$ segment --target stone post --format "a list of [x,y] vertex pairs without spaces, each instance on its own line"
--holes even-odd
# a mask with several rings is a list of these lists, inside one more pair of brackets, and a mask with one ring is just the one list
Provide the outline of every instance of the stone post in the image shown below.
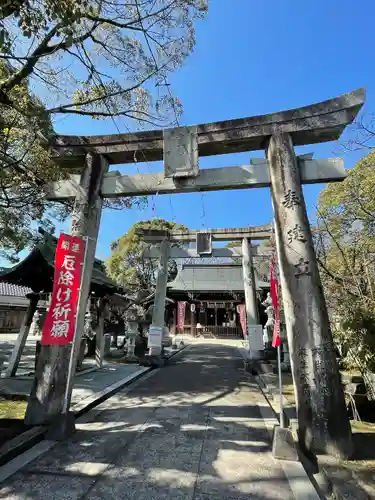
[[36,310],[33,316],[33,318],[30,326],[29,333],[30,336],[40,336],[41,332],[41,325],[40,323],[41,319],[41,315],[39,311],[37,310]]
[[283,355],[283,360],[281,364],[282,371],[287,372],[291,372],[291,364],[289,350],[288,340],[287,335],[284,315],[283,310],[281,310],[279,319],[280,335],[281,346]]
[[[77,338],[73,344],[77,349],[77,356],[82,334],[84,330],[86,307],[89,294],[97,240],[102,208],[102,200],[100,193],[103,177],[108,168],[108,163],[103,156],[88,151],[86,155],[85,165],[80,179],[80,190],[77,195],[71,219],[71,235],[88,238],[86,242],[86,261],[85,272],[81,279],[81,287],[80,302],[78,306],[77,330],[76,334]],[[62,414],[66,392],[72,393],[73,385],[67,388],[68,369],[70,352],[73,346],[67,345],[60,346],[42,346],[34,381],[25,417],[26,425],[37,425],[49,423]],[[65,431],[65,422],[55,422],[62,438]],[[71,420],[69,427],[72,432],[74,429],[74,420]]]
[[[168,275],[168,262],[170,245],[169,241],[165,239],[160,243],[160,255],[159,266],[156,283],[155,298],[152,319],[152,326],[161,327],[164,333],[165,303]],[[150,356],[161,356],[162,346],[161,344],[160,347],[150,347]]]
[[129,361],[136,361],[139,359],[135,355],[135,341],[138,334],[138,320],[135,311],[128,320],[127,343],[127,350],[126,359]]
[[5,372],[5,377],[12,377],[16,375],[17,369],[25,346],[27,338],[33,318],[34,314],[36,311],[40,296],[38,293],[31,293],[26,296],[29,300],[29,304],[27,309],[25,315],[17,340],[12,352],[8,366]]
[[292,140],[289,134],[276,133],[270,138],[267,150],[267,156],[270,172],[271,187],[275,221],[275,233],[279,264],[280,278],[289,348],[296,395],[300,444],[309,452],[324,452],[342,457],[350,456],[352,449],[351,431],[335,354],[326,305],[320,278],[302,190],[299,166],[294,151]]
[[[245,298],[246,318],[247,329],[251,326],[259,324],[258,303],[257,305],[256,285],[251,247],[251,242],[245,237],[242,241],[242,262]],[[251,348],[250,345],[250,357],[253,359],[259,359],[261,356],[259,351]]]

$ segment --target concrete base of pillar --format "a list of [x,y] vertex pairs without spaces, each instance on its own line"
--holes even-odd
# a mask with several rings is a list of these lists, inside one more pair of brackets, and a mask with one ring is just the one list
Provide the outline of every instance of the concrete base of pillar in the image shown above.
[[263,351],[259,350],[251,350],[249,349],[248,355],[248,359],[251,360],[259,360],[263,359]]
[[128,361],[138,361],[138,358],[135,356],[134,351],[135,353],[135,348],[134,339],[129,339],[128,341],[127,348],[127,352],[125,358]]
[[274,428],[272,450],[272,454],[275,459],[290,461],[299,461],[299,459],[296,447],[291,430],[287,428],[283,428],[278,425],[277,424]]
[[287,345],[286,347],[284,343],[283,346],[283,361],[281,364],[281,370],[284,372],[289,372],[291,371],[291,367],[289,351],[287,349]]
[[282,362],[281,365],[281,371],[286,373],[291,372],[291,367],[290,363],[288,363]]
[[284,352],[283,362],[290,365],[290,359],[289,352]]
[[76,431],[75,422],[75,416],[73,412],[69,412],[66,414],[59,414],[51,424],[46,435],[45,439],[55,441],[62,441],[67,439],[73,435]]
[[149,365],[149,366],[157,368],[164,366],[166,362],[166,359],[160,356],[148,356],[147,358]]
[[111,354],[111,335],[107,333],[105,334],[104,335],[104,341],[103,339],[104,345],[104,354],[103,352],[104,357],[109,357]]
[[149,356],[152,357],[160,357],[162,352],[162,347],[155,347],[154,346],[149,348]]

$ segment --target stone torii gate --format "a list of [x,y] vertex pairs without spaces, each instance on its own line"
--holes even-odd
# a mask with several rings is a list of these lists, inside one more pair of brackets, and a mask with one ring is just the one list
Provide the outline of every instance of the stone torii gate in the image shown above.
[[[61,166],[81,170],[81,176],[73,175],[69,180],[51,184],[48,188],[50,200],[75,199],[71,231],[74,235],[88,237],[88,265],[83,279],[81,296],[84,303],[87,299],[103,199],[116,197],[262,187],[271,187],[275,224],[276,242],[287,331],[297,403],[300,443],[309,450],[348,456],[352,448],[350,427],[333,346],[333,342],[302,190],[302,183],[324,183],[343,180],[346,176],[342,159],[315,160],[295,155],[294,146],[337,140],[347,125],[354,120],[365,100],[365,89],[359,89],[336,98],[301,108],[265,115],[174,129],[99,136],[57,136],[51,145],[51,154]],[[45,346],[40,357],[48,366],[48,370],[40,370],[32,390],[40,395],[35,413],[28,410],[26,415],[34,415],[37,423],[49,421],[61,413],[63,390],[66,382],[68,347]],[[242,166],[199,170],[197,157],[255,150],[265,150],[267,160],[254,161]],[[164,159],[164,172],[153,174],[121,175],[117,172],[108,172],[109,165],[160,160]],[[77,335],[84,329],[84,311],[79,311]]]
[[[180,230],[165,231],[159,230],[136,229],[136,233],[147,243],[160,244],[160,248],[152,248],[145,254],[146,258],[159,258],[159,269],[155,294],[155,304],[153,314],[153,326],[164,327],[164,313],[167,284],[167,267],[169,258],[204,257],[224,257],[241,256],[242,260],[246,314],[247,335],[249,339],[250,357],[257,360],[260,356],[260,344],[262,340],[262,327],[259,323],[259,317],[256,296],[256,287],[253,260],[254,249],[252,249],[251,240],[261,240],[270,239],[272,235],[272,227],[267,225],[258,227],[197,230],[184,231]],[[239,241],[242,245],[241,249],[226,248],[212,249],[212,241]],[[196,242],[196,248],[187,250],[180,247],[182,243]],[[158,349],[152,348],[151,355],[159,355],[161,351],[161,345]],[[171,249],[173,243],[179,246]]]

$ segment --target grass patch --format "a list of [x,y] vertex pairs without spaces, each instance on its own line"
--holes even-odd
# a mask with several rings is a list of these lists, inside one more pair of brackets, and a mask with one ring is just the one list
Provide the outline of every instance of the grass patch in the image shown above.
[[18,419],[23,420],[25,415],[27,405],[27,401],[0,400],[0,419]]

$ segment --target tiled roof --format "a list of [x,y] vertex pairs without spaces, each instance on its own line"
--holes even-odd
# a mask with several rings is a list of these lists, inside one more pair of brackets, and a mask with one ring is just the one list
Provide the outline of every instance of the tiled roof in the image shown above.
[[[174,281],[168,283],[169,290],[188,291],[204,291],[208,292],[219,291],[243,291],[244,289],[242,269],[242,265],[232,265],[234,264],[224,265],[183,265]],[[270,286],[267,282],[264,282],[255,269],[255,275],[257,288],[259,289]]]
[[29,288],[12,284],[4,282],[0,282],[0,296],[26,297],[26,293],[27,294],[32,292],[33,291]]
[[[0,272],[0,281],[16,283],[18,285],[30,287],[36,292],[42,291],[47,292],[52,291],[55,254],[57,242],[57,238],[43,231],[43,238],[22,261],[12,267]],[[98,294],[113,293],[118,291],[118,286],[108,277],[104,271],[102,261],[95,259],[92,273],[91,290]]]

